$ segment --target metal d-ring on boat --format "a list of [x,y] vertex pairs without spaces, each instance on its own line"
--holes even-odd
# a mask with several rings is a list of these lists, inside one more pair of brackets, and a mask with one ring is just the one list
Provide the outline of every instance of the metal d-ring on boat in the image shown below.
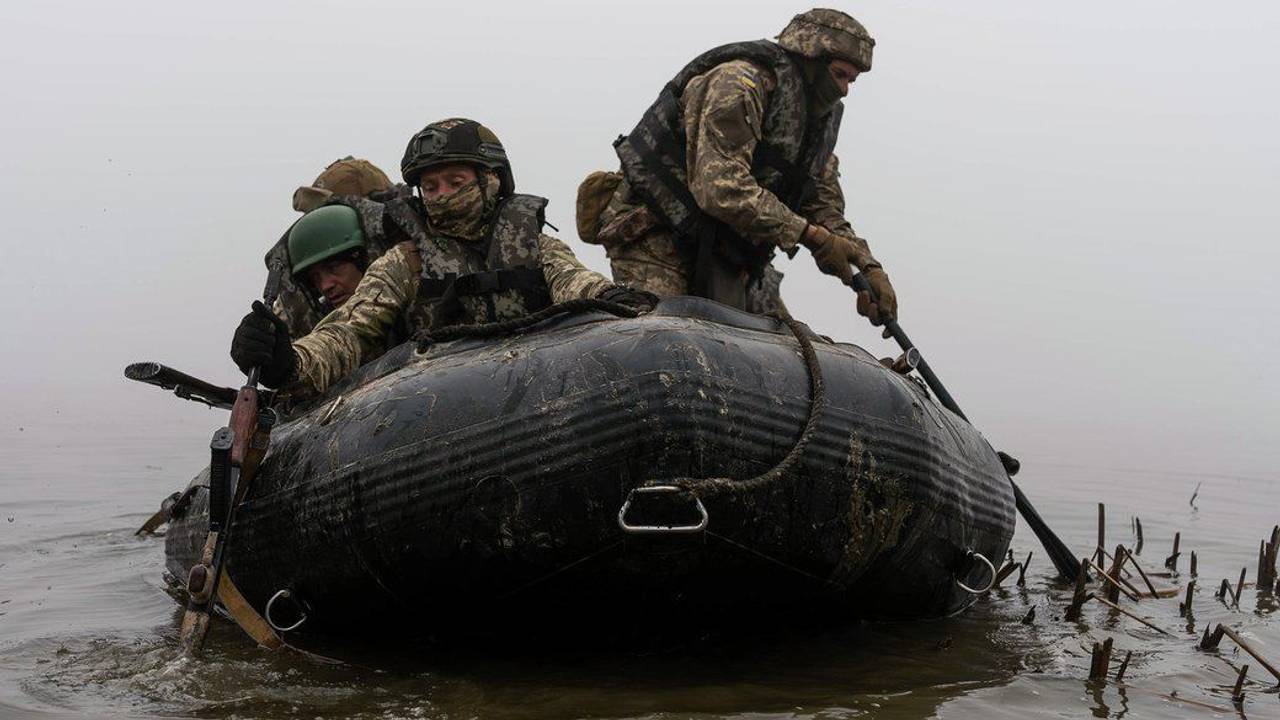
[[684,489],[675,485],[655,485],[633,488],[629,493],[617,516],[618,525],[627,534],[692,534],[699,533],[705,530],[709,521],[709,515],[701,499],[694,495],[693,499],[700,518],[698,524],[688,525],[630,525],[626,520],[626,515],[631,506],[633,499],[636,495],[653,494],[667,494],[680,492]]
[[[265,607],[264,617],[273,629],[279,633],[286,633],[296,630],[306,622],[308,617],[304,604],[298,599],[293,594],[289,589],[281,589],[271,596]],[[297,621],[290,625],[282,626],[273,619],[273,608],[278,600],[292,600],[297,607],[299,617]]]
[[976,558],[986,565],[989,570],[989,581],[985,588],[978,590],[969,587],[958,578],[955,579],[956,585],[965,591],[975,595],[981,595],[990,591],[995,585],[997,573],[993,563],[986,557],[982,554],[972,550],[967,553],[967,556],[970,560]]

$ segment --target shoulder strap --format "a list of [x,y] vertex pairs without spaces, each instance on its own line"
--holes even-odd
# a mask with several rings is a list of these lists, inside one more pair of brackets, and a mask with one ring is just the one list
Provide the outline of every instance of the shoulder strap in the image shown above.
[[496,208],[487,238],[488,252],[486,263],[489,270],[518,267],[537,266],[540,256],[539,241],[545,222],[545,208],[548,203],[547,199],[539,196],[520,194],[512,194],[503,199]]

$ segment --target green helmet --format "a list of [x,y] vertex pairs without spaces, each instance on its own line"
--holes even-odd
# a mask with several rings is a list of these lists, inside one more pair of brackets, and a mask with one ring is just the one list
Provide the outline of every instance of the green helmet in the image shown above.
[[361,228],[358,213],[353,209],[343,205],[328,205],[309,212],[297,221],[289,231],[287,243],[292,275],[297,276],[312,266],[347,251],[361,249],[365,247],[365,235]]
[[514,192],[514,182],[508,158],[498,137],[486,127],[473,120],[458,118],[452,118],[430,124],[410,139],[401,163],[401,170],[404,181],[411,186],[417,186],[423,171],[431,167],[445,164],[462,163],[473,164],[496,172],[500,180],[499,196],[505,196]]
[[839,58],[851,62],[863,72],[870,71],[872,63],[872,53],[875,43],[863,25],[845,13],[835,10],[818,8],[796,15],[782,32],[777,36],[778,44],[789,51],[808,58],[817,59]]

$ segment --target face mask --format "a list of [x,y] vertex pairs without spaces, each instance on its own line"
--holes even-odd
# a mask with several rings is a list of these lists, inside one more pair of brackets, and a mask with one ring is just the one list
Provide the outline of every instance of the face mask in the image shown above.
[[807,64],[806,75],[809,81],[809,109],[812,114],[820,116],[831,110],[843,97],[841,88],[832,75],[827,62],[812,62]]
[[445,235],[464,240],[478,240],[483,234],[489,204],[478,180],[467,184],[452,194],[423,201],[433,229]]

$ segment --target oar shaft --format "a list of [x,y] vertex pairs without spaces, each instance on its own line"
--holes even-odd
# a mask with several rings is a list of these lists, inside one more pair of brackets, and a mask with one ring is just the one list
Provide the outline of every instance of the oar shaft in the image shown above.
[[[914,348],[918,354],[918,361],[915,369],[919,372],[940,402],[948,409],[968,422],[967,417],[947,390],[924,357],[895,320],[891,320],[885,323],[886,328],[905,353]],[[861,279],[859,274],[856,278]]]
[[[1080,566],[1072,553],[1048,526],[1010,475],[1009,479],[1014,491],[1016,507],[1043,545],[1060,576],[1069,581],[1075,579]],[[942,405],[967,422],[968,418],[931,368],[924,356],[894,319],[886,322],[885,327],[904,352],[915,349],[919,358],[916,367],[930,389]],[[861,273],[855,273],[848,285],[858,292],[867,292],[875,302],[875,293]]]

